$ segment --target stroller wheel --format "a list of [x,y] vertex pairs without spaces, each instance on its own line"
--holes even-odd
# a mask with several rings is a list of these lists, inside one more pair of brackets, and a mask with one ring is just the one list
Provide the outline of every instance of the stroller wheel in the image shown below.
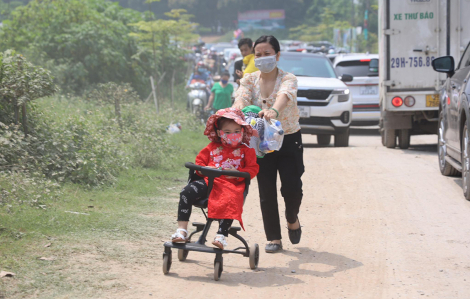
[[180,249],[178,251],[178,257],[179,261],[185,261],[187,257],[189,252],[188,250]]
[[250,246],[249,260],[250,268],[254,270],[255,269],[257,269],[259,260],[259,248],[258,244],[254,244]]
[[220,277],[222,273],[223,267],[222,262],[217,261],[217,262],[214,263],[214,279],[215,281],[219,281]]
[[171,267],[171,255],[167,254],[165,254],[163,258],[163,262],[162,269],[164,274],[168,274]]

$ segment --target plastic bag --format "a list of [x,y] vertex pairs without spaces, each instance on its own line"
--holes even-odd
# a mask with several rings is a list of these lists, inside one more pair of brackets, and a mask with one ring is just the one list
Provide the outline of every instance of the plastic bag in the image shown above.
[[269,121],[263,118],[264,124],[264,130],[263,134],[260,134],[260,139],[259,150],[264,153],[269,153],[273,151],[278,151],[282,146],[284,136],[284,132],[280,121],[273,119]]
[[182,130],[182,128],[180,124],[181,123],[178,123],[174,124],[170,124],[167,128],[167,132],[171,134],[178,133]]

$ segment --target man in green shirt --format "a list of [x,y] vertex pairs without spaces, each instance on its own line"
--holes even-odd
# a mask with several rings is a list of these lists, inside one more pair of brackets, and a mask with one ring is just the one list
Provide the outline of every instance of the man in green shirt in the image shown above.
[[233,91],[233,86],[227,82],[229,81],[230,75],[228,72],[224,72],[221,77],[220,82],[216,82],[213,86],[211,90],[211,95],[208,103],[205,109],[206,111],[211,109],[218,110],[231,107],[232,105],[232,99],[231,99]]

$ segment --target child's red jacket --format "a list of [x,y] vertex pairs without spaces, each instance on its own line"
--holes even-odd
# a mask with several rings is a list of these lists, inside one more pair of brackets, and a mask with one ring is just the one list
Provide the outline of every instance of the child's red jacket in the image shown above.
[[[208,203],[208,217],[212,219],[233,219],[238,220],[243,228],[242,216],[244,198],[243,193],[245,186],[245,180],[242,178],[228,179],[224,176],[215,179]],[[248,172],[252,179],[258,174],[259,168],[256,155],[255,150],[244,145],[241,145],[236,148],[230,148],[222,145],[222,143],[212,142],[201,151],[196,158],[196,165],[227,168],[234,167],[241,172]],[[205,178],[206,184],[208,184],[208,178]]]

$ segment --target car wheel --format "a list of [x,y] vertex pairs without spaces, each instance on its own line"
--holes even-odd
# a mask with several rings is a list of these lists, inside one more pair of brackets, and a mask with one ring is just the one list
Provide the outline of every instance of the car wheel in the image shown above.
[[441,174],[445,176],[455,176],[459,174],[460,172],[456,169],[449,163],[445,160],[446,156],[447,156],[446,149],[446,142],[444,138],[445,125],[443,116],[442,111],[439,113],[439,117],[438,140],[438,154],[439,166]]
[[470,185],[469,187],[470,181],[470,151],[469,140],[470,138],[467,124],[465,122],[464,128],[462,134],[462,169],[463,189],[464,197],[468,200],[470,200]]
[[410,145],[410,130],[408,129],[400,129],[398,133],[398,144],[400,149],[408,149]]
[[335,135],[334,146],[337,147],[347,147],[349,144],[349,127],[346,131],[340,134]]
[[396,146],[396,131],[393,129],[384,129],[384,138],[385,146],[388,148],[395,148]]
[[330,144],[331,140],[331,135],[317,135],[317,141],[319,145],[324,146],[328,146]]

